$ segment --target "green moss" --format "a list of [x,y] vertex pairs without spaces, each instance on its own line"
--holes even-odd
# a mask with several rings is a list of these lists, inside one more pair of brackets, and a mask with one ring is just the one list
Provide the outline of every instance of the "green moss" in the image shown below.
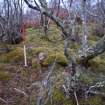
[[100,97],[94,97],[89,99],[89,104],[96,105],[102,105],[102,101]]
[[50,41],[48,37],[46,36],[42,36],[39,38],[45,41]]
[[52,64],[55,60],[56,58],[56,61],[59,65],[64,66],[68,65],[67,64],[67,61],[63,53],[61,52],[57,52],[55,53],[49,54],[48,56],[43,63],[43,65],[47,65]]
[[94,45],[96,42],[97,41],[91,40],[88,41],[89,45]]
[[11,77],[10,73],[7,71],[6,70],[5,66],[7,65],[0,64],[0,78],[1,82],[3,80],[9,80]]
[[94,77],[90,77],[90,75],[86,74],[82,74],[79,76],[79,80],[86,84],[92,84],[94,81]]
[[[75,105],[75,101],[74,103],[72,99],[66,99],[65,95],[62,93],[63,92],[58,89],[55,89],[53,93],[53,98],[52,102],[53,100],[53,105]],[[92,97],[91,97],[88,99],[87,100],[83,99],[79,99],[79,104],[82,105],[104,105],[104,103],[101,98],[102,97],[94,96]],[[49,105],[51,104],[46,104]]]
[[37,60],[38,59],[33,58],[35,59],[32,59],[32,68],[38,70],[40,70],[41,66]]
[[11,77],[9,72],[4,71],[0,71],[0,78],[1,82],[3,80],[9,80]]
[[[53,105],[74,105],[72,101],[73,100],[67,99],[66,99],[63,93],[61,93],[63,92],[57,89],[55,89],[52,95],[52,99]],[[51,105],[49,101],[46,105]]]
[[79,44],[77,43],[73,43],[70,47],[71,49],[75,49],[79,48]]
[[0,62],[4,63],[17,62],[21,61],[23,58],[23,50],[20,48],[16,48],[15,50],[11,51],[8,53],[0,55]]
[[[37,53],[37,55],[41,52],[45,52],[47,54],[47,58],[44,60],[43,65],[47,65],[52,64],[55,60],[56,59],[57,59],[57,63],[60,65],[65,66],[67,65],[67,61],[63,53],[64,52],[60,52],[55,49],[47,48],[43,47],[40,47],[36,48],[30,50],[32,51],[29,51],[29,55],[36,55]],[[33,68],[34,66],[35,68],[37,64],[37,60],[36,62],[34,58],[32,61]],[[55,50],[56,50],[56,51],[55,52]]]
[[41,53],[39,52],[43,52],[47,49],[44,47],[36,47],[38,48],[33,48],[28,51],[29,55],[35,55]]
[[85,100],[81,99],[80,101],[80,105],[104,105],[102,102],[101,98],[97,96],[93,96],[95,97],[90,97],[89,99]]
[[54,103],[58,103],[58,105],[62,104],[65,105],[73,105],[73,104],[72,100],[68,99],[66,99],[66,98],[62,92],[60,91],[61,90],[55,89],[53,95],[53,99]]
[[91,35],[87,38],[90,40],[94,41],[98,41],[99,39],[97,36]]
[[101,74],[101,72],[105,73],[105,58],[104,57],[102,58],[99,56],[89,62],[91,69],[96,72],[100,72]]
[[53,96],[53,101],[56,102],[60,102],[65,100],[65,98],[61,91],[57,89],[55,91],[54,89]]

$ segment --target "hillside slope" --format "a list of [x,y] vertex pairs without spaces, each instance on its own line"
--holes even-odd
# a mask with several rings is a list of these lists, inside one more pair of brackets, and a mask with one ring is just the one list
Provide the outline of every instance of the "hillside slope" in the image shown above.
[[[56,58],[56,65],[54,69],[54,77],[53,75],[54,83],[54,90],[52,94],[52,99],[53,105],[75,105],[75,101],[71,99],[66,99],[61,87],[64,82],[64,72],[68,62],[65,56],[64,55],[64,42],[63,38],[61,38],[59,30],[53,25],[49,28],[48,35],[46,38],[43,34],[43,31],[39,29],[33,29],[31,28],[27,30],[27,35],[26,40],[18,45],[6,45],[10,48],[10,52],[6,53],[0,54],[0,96],[2,99],[0,99],[0,105],[5,105],[7,101],[9,105],[34,105],[36,98],[37,98],[38,90],[37,85],[31,92],[27,89],[35,82],[40,82],[44,80],[49,71],[49,68],[54,62]],[[97,81],[101,81],[102,77],[104,78],[105,70],[105,54],[99,56],[91,61],[87,65],[86,71],[82,71],[78,69],[80,77],[79,80],[84,84],[88,86],[93,84]],[[105,104],[103,97],[93,96],[87,100],[83,100],[80,96],[79,100],[81,105],[103,105]],[[26,45],[27,51],[27,55],[28,67],[24,67],[24,62],[23,45]],[[95,43],[98,39],[98,37],[96,37],[92,36],[90,31],[89,42],[90,45]],[[72,50],[71,49],[73,55],[79,48],[80,44],[76,43],[71,46]],[[50,101],[45,105],[51,105]],[[40,60],[40,55],[42,55],[42,60]],[[105,91],[105,86],[103,89],[102,87],[102,91]],[[29,97],[27,97],[28,94]]]

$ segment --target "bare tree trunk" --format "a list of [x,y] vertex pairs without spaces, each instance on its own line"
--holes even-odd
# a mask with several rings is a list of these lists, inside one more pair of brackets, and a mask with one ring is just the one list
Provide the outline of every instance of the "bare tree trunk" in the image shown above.
[[81,4],[82,18],[82,50],[81,50],[84,55],[88,47],[88,42],[87,37],[88,37],[87,33],[87,29],[86,16],[87,18],[86,14],[87,16],[86,11],[86,0],[81,0]]

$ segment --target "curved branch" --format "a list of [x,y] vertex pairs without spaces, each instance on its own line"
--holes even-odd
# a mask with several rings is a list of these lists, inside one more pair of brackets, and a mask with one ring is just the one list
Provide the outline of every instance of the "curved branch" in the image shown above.
[[92,47],[88,48],[85,54],[86,55],[81,55],[80,57],[82,61],[86,61],[86,62],[92,59],[100,54],[103,54],[101,53],[105,52],[105,34],[104,37],[100,40],[94,45]]

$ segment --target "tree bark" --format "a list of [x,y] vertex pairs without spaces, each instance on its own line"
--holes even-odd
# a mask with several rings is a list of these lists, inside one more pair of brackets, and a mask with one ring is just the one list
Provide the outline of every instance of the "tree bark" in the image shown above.
[[80,61],[82,61],[85,62],[83,61],[87,62],[92,59],[99,55],[99,54],[103,54],[101,53],[105,52],[105,34],[104,37],[101,39],[94,45],[87,49],[86,53],[83,55],[81,54],[79,58],[80,58]]

